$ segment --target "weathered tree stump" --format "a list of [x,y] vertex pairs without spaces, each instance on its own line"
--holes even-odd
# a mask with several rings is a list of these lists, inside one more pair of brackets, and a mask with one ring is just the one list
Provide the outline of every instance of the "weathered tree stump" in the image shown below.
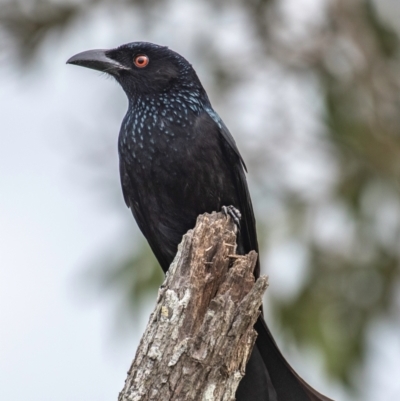
[[234,400],[237,387],[245,371],[245,367],[257,336],[253,326],[258,316],[263,294],[267,287],[267,277],[260,277],[255,284],[253,273],[257,255],[254,251],[245,256],[235,255],[236,247],[236,227],[230,218],[221,213],[203,214],[198,217],[196,227],[184,236],[174,260],[159,291],[157,303],[140,343],[123,389],[119,396],[118,401],[225,401]]

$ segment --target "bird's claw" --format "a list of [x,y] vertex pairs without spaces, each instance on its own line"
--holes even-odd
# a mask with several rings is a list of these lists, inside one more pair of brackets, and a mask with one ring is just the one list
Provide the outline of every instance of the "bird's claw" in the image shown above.
[[240,223],[241,215],[240,211],[236,208],[234,206],[230,205],[231,206],[222,206],[222,212],[227,216],[229,215],[233,220],[238,229],[240,230]]

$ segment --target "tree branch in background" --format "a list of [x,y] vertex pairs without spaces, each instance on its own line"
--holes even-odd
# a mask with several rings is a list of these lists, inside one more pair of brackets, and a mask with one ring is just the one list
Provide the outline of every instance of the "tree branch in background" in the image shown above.
[[203,214],[198,217],[196,227],[184,236],[175,258],[159,291],[158,300],[141,341],[123,389],[119,396],[119,401],[182,400],[234,400],[236,389],[242,377],[256,338],[256,333],[253,328],[258,316],[263,294],[267,287],[267,277],[261,277],[254,283],[253,271],[258,255],[253,251],[245,256],[235,255],[236,245],[236,227],[230,218],[221,213]]

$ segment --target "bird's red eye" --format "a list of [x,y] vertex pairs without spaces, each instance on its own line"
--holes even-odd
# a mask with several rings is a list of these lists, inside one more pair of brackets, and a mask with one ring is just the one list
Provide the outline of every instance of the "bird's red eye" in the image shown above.
[[149,62],[149,58],[145,55],[139,55],[134,58],[134,63],[136,67],[141,68],[145,67],[147,66]]

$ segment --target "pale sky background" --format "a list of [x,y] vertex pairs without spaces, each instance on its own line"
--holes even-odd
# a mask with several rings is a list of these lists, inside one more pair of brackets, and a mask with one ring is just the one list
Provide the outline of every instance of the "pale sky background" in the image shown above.
[[[116,83],[95,72],[65,65],[65,61],[73,54],[87,49],[112,47],[130,41],[143,39],[165,44],[182,53],[194,63],[202,78],[201,61],[192,60],[190,52],[191,42],[200,29],[196,29],[196,22],[208,12],[200,7],[183,24],[181,16],[188,10],[181,6],[168,16],[169,30],[154,29],[151,35],[142,36],[139,17],[99,8],[94,10],[81,21],[77,21],[61,40],[56,35],[44,45],[32,71],[18,70],[3,65],[0,71],[0,98],[2,127],[0,134],[0,401],[61,401],[116,400],[135,352],[138,338],[135,334],[122,338],[113,335],[114,313],[119,300],[118,294],[111,294],[103,299],[86,293],[80,278],[84,269],[98,257],[99,251],[118,241],[128,219],[135,224],[120,195],[118,209],[106,206],[108,201],[100,199],[101,191],[92,189],[83,158],[91,151],[89,143],[96,140],[96,126],[114,133],[106,164],[115,186],[119,186],[116,147],[119,124],[125,112],[125,96]],[[365,383],[365,392],[360,399],[366,401],[390,401],[400,399],[400,337],[387,322],[383,322],[370,332],[371,352],[366,371],[359,379]],[[318,356],[311,351],[300,354],[290,349],[291,363],[319,390],[338,400],[351,400],[342,390],[324,377]],[[295,96],[299,89],[294,82],[288,89]],[[182,35],[186,24],[192,27],[190,35]],[[285,281],[276,271],[276,283]],[[234,17],[226,22],[227,26],[236,24]],[[118,35],[113,31],[118,20]],[[107,108],[113,109],[112,113],[102,113]],[[137,331],[143,331],[144,320]],[[159,10],[160,22],[165,18]],[[237,39],[231,38],[233,48]]]

